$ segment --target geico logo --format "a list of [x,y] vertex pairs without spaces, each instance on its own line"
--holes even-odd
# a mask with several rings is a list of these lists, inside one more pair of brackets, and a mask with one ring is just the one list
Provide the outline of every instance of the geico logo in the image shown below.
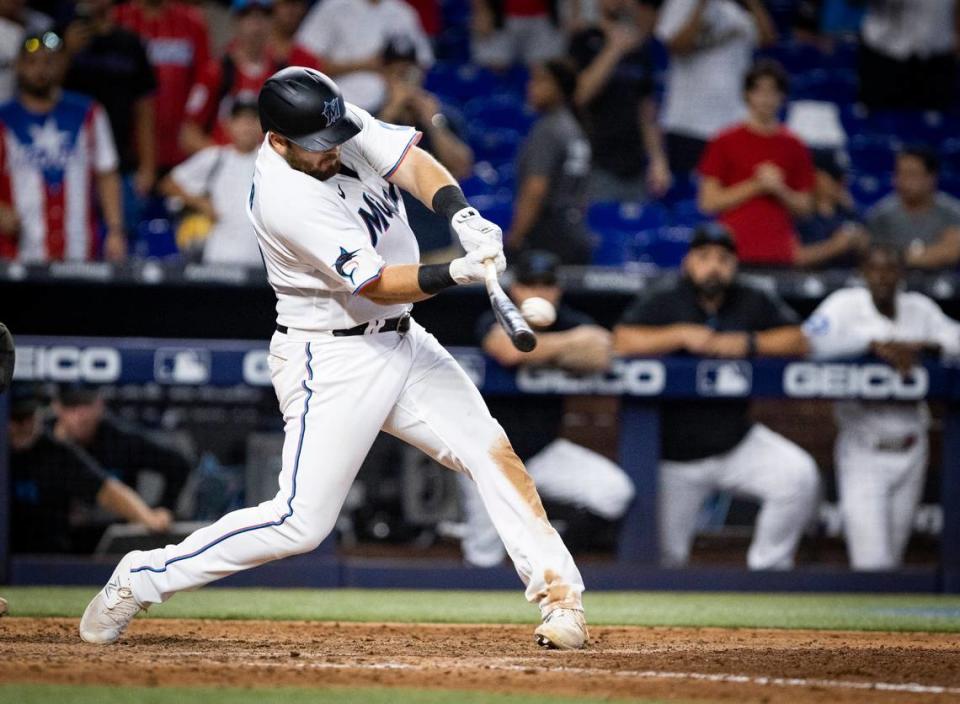
[[520,369],[516,378],[517,386],[521,391],[535,393],[549,392],[570,394],[583,393],[601,393],[617,394],[626,393],[631,395],[652,396],[660,394],[663,390],[666,376],[663,364],[655,360],[615,360],[610,371],[584,375],[575,375],[558,369],[529,367]]
[[926,369],[916,366],[909,378],[905,379],[893,368],[883,364],[829,364],[795,363],[787,366],[784,372],[783,383],[785,393],[790,397],[813,398],[844,398],[918,400],[927,395],[929,379]]
[[271,383],[271,377],[268,362],[268,352],[265,350],[253,350],[246,353],[243,358],[242,367],[243,379],[246,384],[253,386],[269,386]]
[[83,348],[64,346],[44,347],[24,346],[17,349],[15,378],[19,380],[30,380],[64,382],[79,381],[95,383],[109,383],[119,379],[122,367],[121,356],[118,350],[104,347],[89,347]]

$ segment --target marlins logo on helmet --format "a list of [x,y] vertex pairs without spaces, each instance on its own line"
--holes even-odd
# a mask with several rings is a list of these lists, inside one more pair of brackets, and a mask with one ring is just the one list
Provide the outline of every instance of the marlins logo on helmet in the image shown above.
[[341,118],[342,114],[339,98],[335,97],[330,100],[324,102],[322,113],[327,122],[328,127],[334,124]]

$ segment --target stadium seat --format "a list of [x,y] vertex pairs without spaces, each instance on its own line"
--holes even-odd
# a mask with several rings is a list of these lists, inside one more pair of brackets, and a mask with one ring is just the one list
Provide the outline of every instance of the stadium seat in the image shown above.
[[615,228],[594,228],[594,234],[596,242],[592,257],[592,264],[599,266],[621,266],[630,261],[635,261],[636,238],[637,232],[633,230],[627,230]]
[[492,73],[484,69],[464,63],[454,62],[438,62],[432,68],[426,77],[425,88],[456,104],[460,104],[480,94],[488,94],[494,90],[497,81]]
[[515,95],[511,93],[500,93],[492,95],[476,97],[466,103],[463,110],[465,118],[472,124],[481,124],[490,128],[505,128],[514,129],[523,134],[527,133],[534,119],[533,115],[525,110],[523,102]]
[[680,226],[671,226],[658,229],[647,250],[651,262],[661,268],[668,269],[678,268],[689,247],[689,243],[692,236],[692,228]]
[[591,206],[588,211],[588,223],[591,228],[597,230],[616,229],[636,232],[640,230],[655,228],[665,225],[667,221],[667,213],[664,207],[657,203],[623,202],[601,202]]
[[679,226],[692,227],[710,218],[699,211],[696,199],[688,199],[677,203],[672,206],[669,211],[669,220],[672,225]]
[[475,153],[477,159],[500,163],[515,159],[521,140],[521,136],[519,130],[506,128],[492,129],[475,126],[469,133],[469,142]]

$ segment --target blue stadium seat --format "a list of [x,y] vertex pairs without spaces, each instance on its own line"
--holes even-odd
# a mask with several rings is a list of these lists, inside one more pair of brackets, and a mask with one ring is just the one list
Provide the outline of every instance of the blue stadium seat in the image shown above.
[[523,102],[515,95],[511,93],[500,93],[492,95],[476,97],[470,100],[464,105],[463,112],[465,117],[472,124],[482,124],[487,127],[515,129],[522,134],[526,134],[535,118],[533,114],[526,111]]
[[693,231],[691,227],[675,226],[659,228],[656,232],[656,236],[652,241],[648,250],[650,260],[660,268],[673,269],[678,267],[689,248],[689,244]]
[[700,212],[695,198],[676,203],[670,209],[669,216],[670,224],[676,226],[693,227],[705,221],[709,220],[709,217]]
[[636,232],[641,230],[655,228],[665,225],[667,221],[667,213],[664,207],[658,203],[621,202],[602,202],[593,204],[588,211],[588,223],[591,228],[596,230],[617,229]]
[[437,62],[431,69],[426,78],[425,85],[426,89],[458,104],[478,95],[488,94],[494,90],[497,82],[496,77],[490,72],[484,69],[464,63],[444,62]]
[[594,235],[596,242],[592,257],[592,264],[599,266],[622,266],[629,261],[635,261],[636,238],[637,232],[632,230],[627,230],[615,228],[595,228]]
[[866,208],[874,204],[891,190],[889,175],[861,174],[853,173],[850,178],[849,189],[856,203],[862,208]]
[[474,151],[476,159],[499,163],[514,160],[521,141],[521,136],[518,130],[509,128],[489,129],[477,126],[470,130],[469,142]]

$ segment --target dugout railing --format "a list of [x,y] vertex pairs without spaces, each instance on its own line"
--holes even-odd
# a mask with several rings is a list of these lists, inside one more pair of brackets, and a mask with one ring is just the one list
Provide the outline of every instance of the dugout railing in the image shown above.
[[[637,588],[960,592],[960,377],[960,369],[929,362],[905,379],[879,360],[855,360],[825,363],[796,360],[717,360],[676,357],[616,360],[610,372],[578,376],[551,368],[504,369],[474,348],[455,347],[450,350],[485,395],[599,395],[620,397],[619,461],[636,485],[637,496],[624,521],[615,563],[584,565],[585,576],[593,588],[620,589]],[[940,493],[943,516],[939,565],[915,566],[888,573],[855,573],[840,567],[804,567],[788,572],[753,573],[733,568],[660,569],[657,565],[656,502],[659,421],[658,404],[661,399],[731,399],[744,397],[790,399],[938,400],[944,406]],[[149,385],[265,388],[270,386],[266,342],[191,340],[35,337],[19,336],[16,383],[76,382],[128,386]],[[317,554],[274,563],[232,578],[227,583],[314,586],[477,587],[515,587],[516,576],[508,569],[477,570],[415,560],[352,560],[339,557],[329,540]],[[111,561],[76,558],[9,556],[6,527],[10,501],[4,433],[0,434],[0,581],[16,583],[96,583],[109,574]]]

